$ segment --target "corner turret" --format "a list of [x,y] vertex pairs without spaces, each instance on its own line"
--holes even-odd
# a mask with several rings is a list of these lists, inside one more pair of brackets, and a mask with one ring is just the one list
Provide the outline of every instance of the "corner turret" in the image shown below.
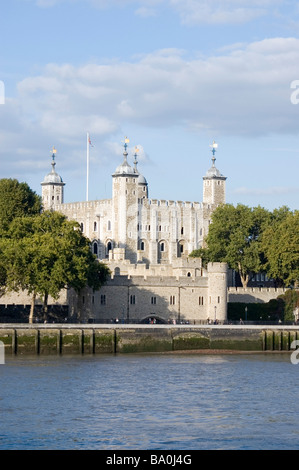
[[225,204],[225,182],[227,178],[221,174],[219,170],[215,167],[215,153],[218,145],[214,140],[212,145],[210,145],[213,156],[212,159],[212,165],[203,178],[203,202],[210,205],[214,205]]
[[52,153],[52,170],[45,177],[41,184],[42,188],[42,202],[44,210],[54,210],[54,206],[57,204],[62,204],[64,201],[64,187],[65,183],[63,181],[61,177],[55,170],[56,163],[55,160],[56,150],[53,146]]

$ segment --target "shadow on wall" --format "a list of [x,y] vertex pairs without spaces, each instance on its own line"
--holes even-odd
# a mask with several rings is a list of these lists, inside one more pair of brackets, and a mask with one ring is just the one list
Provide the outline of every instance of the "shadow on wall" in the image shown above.
[[229,293],[228,297],[228,301],[232,303],[237,303],[241,301],[243,303],[265,303],[265,300],[261,299],[254,295],[249,293],[244,294],[243,293],[241,298],[240,295],[241,294],[235,294]]

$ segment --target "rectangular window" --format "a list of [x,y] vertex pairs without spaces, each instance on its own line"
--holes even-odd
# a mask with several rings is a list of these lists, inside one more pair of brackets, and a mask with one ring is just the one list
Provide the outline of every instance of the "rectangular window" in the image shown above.
[[156,305],[156,297],[151,297],[151,303],[152,305]]
[[135,295],[130,295],[130,304],[133,305],[135,304]]
[[175,296],[170,296],[170,305],[175,305]]
[[101,300],[101,305],[106,305],[106,295],[103,295],[102,293],[101,297],[100,302]]

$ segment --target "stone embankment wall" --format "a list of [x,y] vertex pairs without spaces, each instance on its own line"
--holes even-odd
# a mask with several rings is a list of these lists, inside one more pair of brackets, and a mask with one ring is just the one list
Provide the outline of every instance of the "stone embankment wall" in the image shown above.
[[0,337],[1,345],[5,344],[5,355],[37,354],[41,355],[90,354],[101,354],[194,351],[208,353],[217,350],[221,352],[228,351],[256,352],[271,351],[290,351],[292,342],[299,339],[299,328],[295,326],[222,326],[199,326],[179,325],[175,326],[155,325],[134,326],[130,325],[49,325],[45,324],[35,325],[26,325],[4,324],[0,326]]

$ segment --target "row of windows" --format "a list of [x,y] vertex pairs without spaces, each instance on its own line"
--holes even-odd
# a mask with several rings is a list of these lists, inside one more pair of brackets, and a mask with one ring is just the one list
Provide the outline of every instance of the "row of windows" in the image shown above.
[[[217,183],[217,185],[223,185],[224,183],[224,181],[222,180],[218,180]],[[209,186],[212,184],[212,181],[208,180],[207,181],[206,179],[205,184]]]
[[[150,231],[151,226],[147,225],[137,224],[137,231]],[[157,226],[157,230],[160,232],[165,231],[163,232],[168,232],[169,230],[169,226],[163,226],[163,228],[161,225]],[[94,220],[93,227],[93,231],[96,232],[98,231],[98,222]],[[108,220],[107,225],[107,231],[111,231],[111,222],[112,221]],[[81,231],[84,232],[84,225],[82,221],[80,224]],[[184,227],[181,227],[181,228],[180,232],[182,236],[184,233]],[[200,229],[200,235],[202,235],[202,229]],[[59,200],[59,196],[57,196],[57,200]],[[54,196],[51,198],[54,199]]]
[[[169,304],[172,305],[176,305],[176,296],[172,295],[169,299]],[[106,296],[107,295],[103,294],[100,297],[100,304],[102,305],[106,305]],[[131,296],[130,294],[130,304],[135,306],[136,302],[136,297],[133,293]],[[151,305],[156,305],[157,303],[157,298],[156,296],[152,296],[150,300]],[[198,304],[201,306],[204,305],[204,298],[203,296],[199,296],[198,300]],[[82,300],[82,302],[85,303],[85,299],[83,295]],[[94,295],[92,298],[92,302],[94,305]],[[218,297],[218,303],[220,303],[220,297]],[[210,299],[210,304],[211,302],[211,297]]]
[[[60,196],[58,194],[56,198],[57,200],[58,202],[60,200]],[[55,196],[53,194],[51,199],[52,199],[53,202],[55,200]],[[49,196],[47,196],[47,202],[49,200]]]
[[[138,224],[137,225],[137,231],[150,231],[151,227],[150,225],[144,224],[146,225]],[[169,230],[169,226],[163,226],[162,228],[162,225],[158,225],[156,228],[159,232],[163,232],[161,231],[168,232]],[[185,234],[184,233],[184,227],[181,227],[181,235]],[[163,231],[162,229],[163,227]]]
[[[100,299],[100,304],[102,305],[106,305],[106,296],[105,294],[101,294]],[[171,305],[175,305],[176,303],[176,296],[172,295],[169,299],[169,304]],[[135,306],[136,302],[136,297],[133,293],[133,295],[130,295],[130,304]],[[150,300],[151,305],[156,305],[157,303],[157,298],[156,296],[152,296]],[[198,304],[201,306],[204,305],[204,298],[203,296],[199,296],[198,300]],[[218,296],[217,301],[219,303],[221,302],[221,298],[222,297]],[[85,298],[83,295],[82,300],[83,305],[85,302]],[[92,302],[94,305],[94,295],[92,298]],[[212,301],[210,296],[209,299],[209,303],[213,302]]]
[[[95,233],[98,229],[98,223],[96,220],[93,224],[93,230]],[[111,222],[110,219],[107,223],[107,231],[111,231]],[[84,232],[84,225],[82,221],[80,224],[81,231]]]

